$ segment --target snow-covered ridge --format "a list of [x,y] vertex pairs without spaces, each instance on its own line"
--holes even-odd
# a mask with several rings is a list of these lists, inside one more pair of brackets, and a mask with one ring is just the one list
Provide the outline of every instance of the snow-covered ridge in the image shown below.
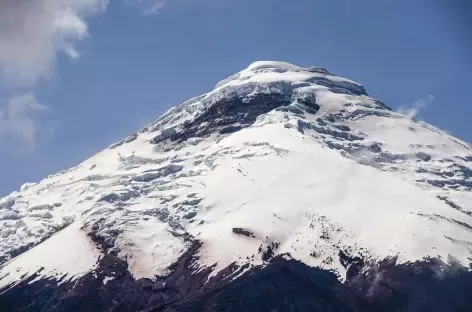
[[[389,109],[385,104],[368,96],[361,84],[334,75],[319,67],[302,68],[282,62],[256,62],[244,70],[218,83],[215,89],[171,109],[149,126],[102,151],[76,167],[52,176],[36,184],[28,184],[0,201],[0,263],[6,263],[0,270],[0,287],[28,277],[39,271],[41,275],[75,278],[92,270],[100,254],[115,255],[126,261],[135,278],[169,274],[169,267],[197,242],[201,243],[194,266],[196,271],[212,268],[214,274],[234,263],[240,267],[262,265],[272,256],[287,254],[310,265],[335,269],[343,276],[344,269],[338,257],[339,251],[370,259],[396,256],[403,262],[430,257],[454,257],[465,264],[469,262],[472,243],[472,151],[469,145],[423,122],[412,120]],[[37,250],[65,250],[55,246],[66,240],[74,232],[85,257],[77,257],[70,251],[75,267],[52,261]]]
[[177,107],[173,107],[154,123],[141,131],[154,131],[163,128],[174,128],[188,120],[194,118],[205,110],[219,99],[232,96],[247,96],[252,93],[271,92],[271,89],[284,88],[284,92],[288,91],[295,94],[305,95],[311,93],[309,88],[322,89],[330,89],[337,93],[352,94],[366,94],[365,90],[360,84],[350,80],[335,76],[323,68],[317,67],[302,68],[288,63],[264,61],[251,64],[248,68],[218,83],[213,91],[190,100]]

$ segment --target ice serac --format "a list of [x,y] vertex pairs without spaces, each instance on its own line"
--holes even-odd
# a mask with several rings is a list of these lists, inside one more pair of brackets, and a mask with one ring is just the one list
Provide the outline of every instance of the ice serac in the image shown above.
[[0,201],[0,308],[6,311],[405,311],[470,311],[472,231],[472,149],[470,145],[422,121],[415,120],[393,111],[381,101],[371,98],[361,84],[339,77],[320,67],[304,68],[281,62],[256,62],[244,70],[218,83],[213,90],[171,109],[152,124],[116,143],[77,166],[36,183],[29,183]]

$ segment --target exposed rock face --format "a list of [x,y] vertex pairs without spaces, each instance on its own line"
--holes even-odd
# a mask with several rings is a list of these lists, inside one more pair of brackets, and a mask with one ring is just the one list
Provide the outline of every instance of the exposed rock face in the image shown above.
[[281,62],[256,62],[246,69],[218,83],[214,90],[173,108],[149,126],[113,145],[78,166],[49,177],[38,183],[29,183],[0,201],[0,311],[300,311],[472,311],[470,296],[472,281],[470,270],[472,247],[472,147],[423,122],[413,120],[393,111],[381,101],[370,98],[362,85],[335,75],[320,67],[302,68]]
[[454,261],[447,264],[437,259],[430,259],[407,264],[397,264],[394,258],[385,260],[375,264],[366,264],[360,259],[352,259],[340,253],[340,258],[348,269],[347,280],[342,283],[332,271],[310,267],[287,256],[272,257],[265,267],[256,267],[239,275],[243,269],[232,265],[208,280],[210,269],[197,272],[192,270],[193,253],[198,249],[198,243],[173,266],[174,271],[168,276],[154,280],[146,279],[135,280],[127,270],[127,264],[113,256],[105,256],[100,262],[96,270],[73,282],[44,279],[35,282],[36,275],[23,281],[14,288],[3,293],[0,297],[1,311],[23,311],[27,312],[46,311],[130,311],[167,312],[176,311],[338,311],[471,311],[470,290],[472,286],[472,272]]
[[202,137],[213,133],[228,134],[235,132],[249,126],[255,122],[257,117],[261,115],[269,112],[278,107],[290,104],[290,93],[281,92],[283,93],[256,94],[252,97],[248,98],[236,96],[232,98],[224,98],[216,102],[193,121],[183,125],[184,131],[178,133],[171,137],[172,140],[180,142],[192,137]]

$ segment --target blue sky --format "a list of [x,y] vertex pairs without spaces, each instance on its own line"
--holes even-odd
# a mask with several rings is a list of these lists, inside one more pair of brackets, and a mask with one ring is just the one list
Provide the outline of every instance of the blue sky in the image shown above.
[[[472,111],[469,92],[472,87],[472,5],[469,1],[411,0],[237,0],[170,0],[155,14],[146,14],[141,7],[122,0],[115,0],[100,9],[81,8],[74,23],[66,23],[60,32],[67,40],[55,42],[52,50],[48,48],[53,36],[44,36],[49,43],[36,43],[50,53],[41,60],[32,59],[26,54],[17,68],[6,67],[20,57],[14,49],[0,54],[0,69],[4,75],[0,89],[0,123],[11,98],[27,95],[34,97],[27,119],[20,120],[31,128],[0,127],[0,196],[16,190],[25,182],[37,181],[48,175],[75,165],[102,149],[151,122],[170,107],[212,89],[216,82],[246,67],[255,60],[281,60],[302,66],[319,65],[339,75],[363,83],[370,95],[397,109],[433,95],[435,99],[416,116],[449,132],[468,142],[472,141],[470,118]],[[15,79],[5,73],[9,70],[23,73],[43,62],[54,63],[54,67],[34,68],[34,77]],[[23,31],[9,34],[10,41],[25,35]],[[36,56],[35,47],[31,46],[32,55]],[[51,3],[57,0],[40,0]]]

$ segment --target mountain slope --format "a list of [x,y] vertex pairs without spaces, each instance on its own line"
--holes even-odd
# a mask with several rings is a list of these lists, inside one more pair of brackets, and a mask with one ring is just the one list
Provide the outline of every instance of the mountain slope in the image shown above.
[[[321,300],[332,300],[317,307],[324,310],[386,310],[386,303],[395,291],[402,293],[395,308],[406,310],[405,301],[426,308],[429,303],[411,287],[410,273],[420,274],[414,282],[430,285],[424,288],[441,294],[449,305],[431,305],[429,310],[453,308],[446,285],[468,285],[470,279],[468,269],[472,247],[472,153],[471,146],[425,123],[394,112],[380,101],[370,98],[361,84],[334,75],[319,67],[303,68],[280,62],[256,62],[241,72],[218,83],[214,90],[171,109],[154,123],[76,166],[35,184],[26,184],[21,189],[0,201],[0,295],[0,304],[13,311],[21,307],[35,311],[146,310],[177,310],[244,311],[236,303],[229,308],[226,300],[236,302],[248,294],[240,289],[254,289],[255,294],[267,294],[267,305],[245,298],[255,312],[282,309],[285,303],[275,300],[282,292],[295,310],[312,311]],[[291,297],[289,288],[276,286],[286,283],[321,290],[319,298],[300,294]],[[461,309],[465,296],[457,290],[454,307]],[[445,283],[432,283],[439,275]],[[269,282],[271,291],[261,285]],[[302,281],[300,276],[313,276]]]

